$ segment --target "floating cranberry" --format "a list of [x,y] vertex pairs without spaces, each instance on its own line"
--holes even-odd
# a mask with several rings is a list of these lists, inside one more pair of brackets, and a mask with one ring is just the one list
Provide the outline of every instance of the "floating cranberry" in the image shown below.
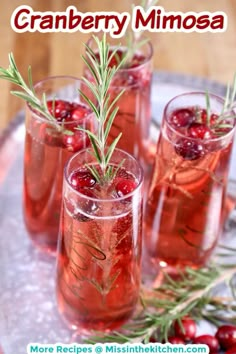
[[186,160],[195,160],[203,156],[204,154],[204,150],[203,145],[196,141],[191,140],[186,138],[182,138],[180,139],[179,139],[175,146],[175,150],[177,154],[181,156]]
[[185,344],[184,340],[182,338],[175,336],[172,336],[168,337],[168,343],[175,344]]
[[158,342],[152,335],[149,339],[149,343],[154,343]]
[[216,124],[217,121],[219,117],[218,115],[213,113],[212,115],[211,113],[210,120],[210,124],[212,125]]
[[[117,50],[115,55],[113,55],[113,56],[109,63],[109,67],[117,66],[120,62],[121,61],[124,54],[124,52],[123,51],[119,49],[120,50]],[[111,50],[109,53],[109,58],[112,55],[113,51]]]
[[181,328],[180,324],[176,321],[174,325],[175,334],[176,336],[181,338],[185,341],[189,341],[195,338],[197,329],[195,321],[189,317],[185,316],[187,317],[183,317],[181,321],[182,322],[182,326]]
[[72,109],[70,115],[71,120],[76,121],[79,123],[81,123],[81,119],[82,121],[87,115],[91,113],[91,109],[90,111],[87,107],[81,105],[75,104],[73,104],[74,107]]
[[209,120],[208,115],[206,109],[204,109],[200,110],[200,112],[201,122],[206,125],[211,124],[209,125],[213,125],[215,124],[219,117],[218,115],[214,113],[210,114],[210,123]]
[[122,197],[130,193],[135,189],[136,185],[135,181],[127,179],[122,179],[117,183],[115,188],[118,196],[121,197]]
[[[94,176],[87,170],[77,170],[72,173],[69,179],[70,180],[70,184],[77,190],[80,190],[84,188],[91,188],[95,186],[96,180]],[[82,190],[81,192],[83,193]]]
[[60,100],[49,100],[51,101],[47,101],[47,106],[50,113],[53,116],[59,121],[61,121],[65,118],[67,117],[71,110],[71,105],[68,101]]
[[89,146],[90,141],[88,136],[84,132],[77,130],[71,133],[73,133],[73,135],[64,134],[62,140],[64,145],[69,151],[74,152],[80,151],[80,150]]
[[159,342],[158,337],[158,333],[156,332],[154,332],[149,339],[149,343],[155,343]]
[[223,349],[228,349],[236,345],[236,326],[230,325],[223,325],[219,327],[215,335],[218,340],[220,344]]
[[201,109],[196,112],[199,119],[200,116],[200,119],[203,124],[207,124],[207,117],[208,117],[206,109]]
[[188,128],[188,135],[193,138],[200,139],[208,139],[212,138],[213,135],[212,132],[209,127],[203,124],[199,123],[192,123]]
[[210,351],[210,353],[217,353],[220,348],[218,340],[214,336],[210,335],[202,335],[194,338],[192,343],[195,344],[204,344],[208,346]]
[[174,126],[179,128],[188,126],[195,120],[195,116],[193,111],[189,109],[179,109],[175,111],[174,111],[171,116],[170,119],[170,123]]
[[236,354],[236,345],[232,347],[225,352],[225,354]]
[[144,63],[146,58],[145,57],[145,56],[139,54],[135,54],[132,59],[131,64],[130,62],[129,68],[134,68]]

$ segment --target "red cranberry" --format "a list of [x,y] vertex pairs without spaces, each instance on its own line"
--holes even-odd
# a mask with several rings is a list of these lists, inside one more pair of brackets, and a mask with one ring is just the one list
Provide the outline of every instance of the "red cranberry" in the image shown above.
[[[206,109],[202,109],[201,111],[200,109],[201,122],[206,125],[208,124],[208,117]],[[214,125],[216,122],[218,118],[218,115],[213,113],[210,116],[210,125]]]
[[200,114],[201,121],[203,124],[207,124],[207,116],[208,118],[206,109],[200,109],[198,113],[199,116]]
[[209,139],[212,137],[212,133],[208,126],[205,125],[200,123],[193,123],[189,126],[188,131],[188,135],[193,138],[200,139]]
[[171,116],[170,119],[171,124],[176,127],[180,128],[181,127],[186,127],[190,125],[195,119],[195,116],[193,111],[189,109],[179,109],[175,111],[174,111]]
[[134,68],[142,64],[142,62],[143,64],[145,60],[145,56],[139,54],[135,54],[132,59],[131,64],[130,62],[129,68]]
[[158,342],[152,335],[149,339],[149,343],[154,343]]
[[62,100],[51,100],[47,102],[48,109],[51,115],[53,115],[58,121],[62,121],[70,112],[71,108],[71,104],[69,102]]
[[168,343],[175,344],[185,344],[184,340],[182,338],[175,336],[172,336],[168,337]]
[[79,121],[83,120],[90,112],[91,114],[91,110],[90,110],[86,107],[81,105],[75,104],[73,104],[73,107],[71,111],[70,116],[71,120],[76,121],[79,123]]
[[[114,54],[110,62],[109,63],[109,67],[117,66],[120,62],[122,59],[124,52],[120,49],[119,48],[116,52],[115,56]],[[111,50],[110,49],[109,56],[110,57],[112,55],[113,51]],[[99,55],[97,53],[97,59],[99,59]]]
[[[70,180],[70,184],[77,190],[80,190],[86,188],[91,188],[95,186],[96,180],[94,176],[87,170],[77,170],[72,173],[69,179]],[[81,193],[83,193],[82,190]]]
[[232,347],[225,352],[225,354],[236,354],[236,345]]
[[89,146],[90,141],[88,136],[84,132],[77,130],[76,129],[73,133],[73,135],[70,135],[64,134],[62,140],[64,145],[68,150],[72,152],[76,152],[85,148],[88,146]]
[[179,139],[175,146],[175,150],[177,154],[181,156],[186,160],[195,160],[203,156],[204,154],[204,150],[203,145],[196,141],[195,141],[188,139],[182,138],[180,139]]
[[127,179],[122,179],[117,183],[115,188],[118,196],[121,197],[122,197],[130,193],[135,189],[136,185],[135,181]]
[[228,349],[236,345],[236,326],[230,325],[223,325],[219,327],[215,335],[218,340],[220,344],[223,349]]
[[155,343],[159,342],[157,336],[158,338],[158,336],[157,332],[154,332],[149,339],[149,343]]
[[181,319],[182,324],[182,328],[180,325],[180,324],[176,321],[174,325],[175,334],[176,336],[181,338],[185,341],[189,341],[195,338],[197,329],[195,321],[189,317],[185,317]]
[[210,351],[210,353],[217,353],[220,348],[218,340],[213,336],[211,335],[201,335],[195,338],[194,338],[192,343],[195,344],[204,344],[208,346]]
[[216,123],[219,117],[218,115],[213,113],[212,115],[211,113],[210,120],[210,124],[213,125]]

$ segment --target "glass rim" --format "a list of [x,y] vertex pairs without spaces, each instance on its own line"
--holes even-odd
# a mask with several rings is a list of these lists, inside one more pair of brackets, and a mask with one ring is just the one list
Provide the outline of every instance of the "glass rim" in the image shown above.
[[[72,124],[72,123],[80,125],[79,122],[78,122],[74,120],[70,120],[66,122],[62,120],[61,122],[60,122],[55,119],[56,120],[49,120],[49,119],[45,117],[40,115],[40,113],[36,110],[32,108],[29,102],[26,102],[26,105],[30,111],[31,114],[40,121],[45,123],[45,122],[52,125],[61,127],[62,126],[67,126]],[[50,81],[59,79],[64,80],[69,80],[74,81],[80,83],[84,83],[82,82],[84,81],[77,77],[70,75],[56,75],[52,76],[49,76],[42,79],[38,81],[33,85],[34,89],[35,89],[42,84]],[[94,112],[93,111],[89,114],[80,120],[84,122],[93,116]],[[91,109],[86,103],[82,102],[82,105],[86,107],[91,110]],[[65,85],[62,85],[61,88],[66,87]]]
[[[120,68],[116,74],[115,73],[115,77],[118,73],[118,72],[123,73],[133,73],[140,70],[152,61],[154,50],[153,51],[153,46],[151,40],[145,37],[143,38],[148,40],[147,41],[145,44],[146,45],[149,47],[149,54],[142,63],[134,67],[126,68]],[[116,85],[111,82],[110,87],[114,87],[127,88],[127,86],[120,85]],[[117,44],[118,45],[113,44],[115,45],[110,45],[111,48],[118,47],[116,48],[122,47],[120,48],[124,47],[125,49],[125,44],[124,46]],[[90,37],[86,43],[87,46],[89,46],[89,43],[95,40],[94,39],[93,37]],[[137,86],[137,84],[130,84],[132,85],[128,85],[129,88]],[[89,70],[87,67],[86,65],[86,69]],[[86,53],[86,48],[85,50],[85,55]]]
[[73,155],[66,163],[64,169],[64,179],[66,183],[70,190],[72,190],[75,194],[81,198],[89,200],[95,202],[105,203],[109,203],[113,202],[114,203],[123,201],[130,198],[131,197],[142,187],[144,179],[144,172],[142,167],[138,160],[135,157],[124,150],[117,148],[115,149],[113,153],[117,151],[122,153],[135,162],[139,168],[140,176],[138,183],[134,190],[124,196],[115,198],[109,198],[101,199],[88,196],[82,193],[77,190],[70,184],[69,179],[68,169],[70,164],[73,160],[77,158],[77,156],[87,152],[87,153],[93,149],[91,148],[86,148],[82,150],[81,150],[74,154]]
[[[163,113],[163,122],[165,122],[169,129],[177,135],[182,138],[189,139],[187,140],[197,141],[202,143],[217,142],[229,137],[232,133],[233,134],[236,127],[236,119],[233,120],[233,124],[232,129],[225,134],[217,137],[217,136],[206,140],[198,138],[190,137],[177,130],[178,129],[173,126],[172,126],[168,120],[168,116],[167,111],[170,105],[176,100],[181,97],[194,95],[199,96],[205,96],[207,92],[201,91],[193,91],[189,92],[186,92],[175,96],[170,100],[168,102],[165,106]],[[223,105],[224,105],[224,98],[213,93],[208,92],[208,94],[211,99],[211,97],[214,99]],[[234,110],[229,111],[234,113]]]

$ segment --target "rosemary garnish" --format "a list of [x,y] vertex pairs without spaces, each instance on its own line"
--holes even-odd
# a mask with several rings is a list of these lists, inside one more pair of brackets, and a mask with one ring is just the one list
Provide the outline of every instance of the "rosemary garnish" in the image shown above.
[[[123,55],[120,59],[119,55],[115,55],[117,63],[119,63],[123,58],[125,56],[125,65],[126,69],[132,62],[133,56],[134,58],[135,53],[137,53],[138,49],[145,45],[145,44],[149,42],[149,39],[147,38],[142,39],[143,32],[141,31],[138,32],[128,31],[125,37],[126,37],[126,51],[125,49]],[[159,0],[141,0],[141,4],[139,5],[144,9],[145,13],[148,9],[157,4]],[[135,5],[133,4],[133,9]]]
[[[145,288],[141,290],[141,309],[136,317],[129,323],[123,326],[120,331],[115,331],[111,333],[107,334],[97,332],[85,342],[87,343],[110,342],[124,343],[149,342],[150,337],[154,335],[157,341],[167,340],[171,327],[176,320],[181,323],[181,319],[188,314],[196,320],[204,319],[216,325],[226,321],[229,323],[236,324],[236,310],[235,285],[236,264],[225,264],[219,260],[206,267],[196,270],[187,268],[177,273],[178,277],[174,279],[162,270],[164,280],[161,286],[157,288],[149,289]],[[236,248],[224,246],[218,246],[227,251],[224,259],[229,259],[235,255]],[[223,284],[227,285],[230,294],[226,296],[221,296],[217,294],[217,288]]]
[[110,62],[117,52],[118,48],[113,48],[112,52],[110,51],[110,47],[106,40],[106,36],[105,33],[100,41],[98,37],[93,36],[95,42],[97,46],[98,51],[93,51],[89,46],[85,45],[86,49],[86,56],[82,56],[82,58],[89,70],[93,78],[91,81],[84,77],[82,78],[87,87],[90,89],[96,101],[96,104],[80,90],[81,95],[91,108],[94,113],[98,123],[97,134],[82,128],[77,128],[86,132],[90,139],[92,146],[94,155],[99,165],[99,170],[94,166],[88,165],[88,167],[96,179],[100,181],[100,183],[106,182],[113,178],[115,171],[109,163],[116,146],[121,137],[122,133],[120,132],[118,136],[113,141],[110,146],[107,146],[107,139],[113,122],[119,108],[115,105],[125,90],[122,90],[112,102],[109,93],[109,87],[114,76],[123,64],[125,58],[116,66],[110,66]]
[[[141,4],[140,5],[144,10],[146,12],[153,6],[155,6],[158,2],[160,0],[141,0]],[[133,33],[133,37],[134,41],[135,44],[139,42],[142,35],[142,31],[138,31],[140,32],[131,32]]]
[[210,92],[206,91],[206,104],[207,120],[207,125],[210,126],[211,111],[210,108],[210,100],[209,93]]
[[42,94],[42,98],[41,100],[36,96],[33,84],[31,66],[28,67],[28,86],[26,83],[18,69],[12,52],[9,55],[9,68],[7,69],[0,67],[0,78],[8,81],[18,86],[23,90],[19,91],[11,91],[11,94],[20,98],[29,103],[31,107],[40,113],[46,118],[51,121],[55,122],[57,124],[55,117],[51,115],[49,111],[47,106],[47,102],[45,93]]
[[[127,54],[126,64],[131,63],[133,57],[139,48],[146,44],[149,40],[150,39],[146,38],[142,39],[142,31],[136,32],[130,31],[127,35],[127,51],[126,56]],[[140,6],[144,9],[145,13],[148,9],[157,4],[159,0],[142,0]]]
[[236,104],[235,99],[236,101],[236,73],[233,78],[232,89],[230,84],[227,85],[226,95],[225,95],[223,107],[221,112],[216,120],[212,125],[211,120],[211,113],[210,100],[208,91],[206,91],[206,102],[207,120],[207,124],[215,133],[219,135],[224,134],[224,132],[221,132],[220,129],[232,129],[233,125],[228,122],[224,122],[229,119],[234,119],[236,118],[236,114],[234,111]]

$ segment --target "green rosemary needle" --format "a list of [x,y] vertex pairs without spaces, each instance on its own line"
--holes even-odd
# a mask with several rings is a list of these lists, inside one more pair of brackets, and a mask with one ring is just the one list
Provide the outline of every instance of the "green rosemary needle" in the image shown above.
[[97,134],[79,127],[78,129],[86,132],[90,139],[92,146],[94,155],[102,172],[102,178],[99,178],[100,175],[96,167],[87,166],[93,174],[95,178],[100,180],[100,183],[106,182],[114,177],[114,173],[115,173],[109,163],[117,144],[121,137],[122,133],[120,133],[108,147],[107,143],[107,139],[114,120],[119,108],[115,105],[125,90],[121,91],[113,101],[111,101],[109,93],[109,88],[112,80],[117,72],[123,64],[126,58],[125,58],[116,66],[112,66],[110,65],[112,58],[116,55],[118,48],[112,48],[112,50],[107,42],[105,33],[100,41],[95,35],[93,38],[97,46],[97,51],[95,51],[86,45],[86,55],[82,57],[91,74],[93,79],[91,81],[84,77],[82,79],[94,96],[96,103],[85,95],[83,91],[80,90],[80,94],[91,108],[94,113],[97,120]]
[[[96,333],[86,341],[88,343],[107,342],[126,343],[149,342],[150,337],[154,336],[158,342],[167,341],[169,332],[174,322],[177,321],[181,324],[181,319],[188,314],[197,320],[206,320],[216,325],[226,321],[236,325],[236,302],[235,291],[236,283],[235,279],[236,269],[236,264],[233,263],[229,264],[218,261],[206,267],[195,270],[188,268],[178,272],[178,280],[171,279],[169,275],[163,272],[164,281],[160,287],[151,289],[143,288],[140,293],[141,301],[141,306],[135,318],[129,323],[123,326],[120,331],[115,331],[108,334],[100,333]],[[223,260],[235,257],[236,248],[224,246],[219,246],[226,251],[226,256]],[[223,284],[228,285],[229,295],[222,297],[217,294],[217,288]]]
[[36,96],[33,85],[31,66],[28,67],[28,86],[26,83],[18,69],[12,52],[9,55],[9,67],[7,70],[0,66],[0,78],[10,82],[21,88],[21,91],[11,91],[11,94],[22,99],[27,102],[28,102],[31,107],[40,113],[46,118],[56,123],[57,122],[54,116],[51,115],[49,111],[47,105],[46,96],[44,93],[41,100]]
[[[138,50],[140,48],[151,40],[147,39],[149,38],[142,38],[143,32],[141,31],[137,32],[129,31],[126,34],[126,48],[121,59],[119,55],[116,55],[116,61],[119,63],[123,58],[125,55],[125,60],[123,64],[125,63],[126,69],[132,62],[132,60],[135,54]],[[148,9],[157,4],[159,0],[141,0],[141,4],[139,5],[144,9],[145,13]],[[135,5],[133,4],[132,9]]]
[[222,109],[222,110],[219,116],[216,120],[214,124],[211,124],[211,114],[210,99],[208,91],[206,91],[206,101],[207,121],[207,125],[211,127],[215,133],[220,135],[221,134],[220,129],[229,128],[229,129],[233,127],[231,123],[225,123],[224,120],[231,119],[235,119],[236,117],[236,112],[235,114],[234,110],[236,107],[236,74],[235,74],[233,79],[232,88],[230,84],[227,85],[226,94],[224,98],[224,103]]

